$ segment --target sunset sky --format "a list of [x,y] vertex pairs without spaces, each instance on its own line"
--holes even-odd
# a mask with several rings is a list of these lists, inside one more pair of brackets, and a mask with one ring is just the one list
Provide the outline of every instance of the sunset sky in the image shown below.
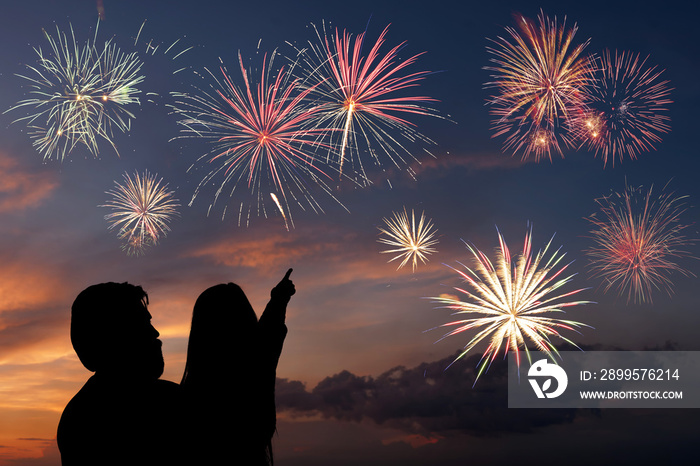
[[[17,76],[38,62],[34,47],[48,48],[42,30],[73,29],[79,42],[93,37],[100,4],[104,10],[97,42],[112,38],[125,52],[144,52],[146,41],[194,48],[175,60],[160,53],[142,56],[144,81],[130,132],[113,137],[120,155],[102,142],[98,159],[79,146],[63,161],[44,161],[34,149],[25,124],[12,122],[27,114],[20,108],[0,115],[0,465],[60,465],[55,439],[57,423],[64,406],[91,375],[76,358],[69,339],[70,306],[79,292],[91,284],[112,281],[140,284],[149,294],[153,325],[161,332],[166,364],[163,378],[179,382],[183,370],[192,307],[199,293],[213,284],[232,281],[241,285],[260,314],[271,290],[291,266],[297,291],[287,312],[288,335],[277,372],[278,435],[274,438],[275,462],[281,466],[345,465],[402,465],[527,464],[526,458],[582,464],[655,458],[671,464],[695,445],[696,413],[692,410],[508,410],[505,361],[497,360],[472,389],[478,357],[466,358],[444,370],[469,339],[463,334],[440,341],[442,329],[428,331],[451,318],[427,298],[450,292],[462,282],[450,267],[470,260],[464,239],[488,254],[498,245],[496,227],[516,253],[531,223],[534,249],[542,248],[553,235],[576,274],[570,287],[586,288],[580,298],[597,303],[568,310],[567,317],[593,326],[566,335],[585,350],[700,349],[697,337],[700,320],[697,276],[673,274],[674,294],[655,293],[653,304],[627,304],[625,296],[604,292],[599,279],[591,277],[584,250],[592,246],[586,217],[596,212],[595,199],[630,185],[669,189],[687,197],[686,234],[698,239],[698,128],[700,52],[697,30],[698,7],[674,1],[651,4],[635,1],[429,2],[385,0],[268,2],[92,0],[31,0],[4,6],[0,18],[0,109],[4,111],[28,96],[27,81]],[[187,205],[202,176],[186,170],[207,147],[202,141],[178,139],[176,119],[167,108],[170,92],[192,92],[196,72],[223,62],[235,71],[238,51],[256,63],[276,49],[282,59],[315,36],[311,25],[323,22],[374,41],[388,24],[387,48],[406,42],[399,55],[404,59],[425,51],[412,69],[435,71],[420,84],[419,93],[438,100],[433,106],[444,118],[410,116],[420,132],[434,141],[432,159],[416,146],[415,180],[402,169],[367,170],[374,184],[362,189],[343,184],[333,193],[347,209],[319,194],[324,213],[293,211],[295,227],[288,232],[281,216],[253,217],[247,228],[217,208],[207,217],[208,198]],[[565,157],[534,163],[501,152],[502,139],[493,139],[484,83],[489,81],[487,39],[502,36],[518,14],[535,19],[540,12],[578,26],[576,43],[591,38],[587,51],[628,50],[650,58],[673,88],[669,113],[672,129],[655,150],[611,167],[585,150],[565,150]],[[108,190],[126,173],[147,170],[164,178],[182,205],[167,237],[140,257],[126,256],[104,216]],[[439,245],[427,264],[397,270],[377,241],[382,219],[404,208],[425,212],[438,230]],[[700,262],[688,257],[680,264],[698,276]],[[700,244],[689,249],[700,258]],[[138,44],[133,42],[145,19]]]

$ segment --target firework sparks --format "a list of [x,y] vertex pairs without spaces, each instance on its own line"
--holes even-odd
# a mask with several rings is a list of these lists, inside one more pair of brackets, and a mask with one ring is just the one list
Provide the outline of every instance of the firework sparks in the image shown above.
[[287,218],[277,196],[273,193],[269,193],[273,201],[280,211],[281,215],[282,215],[285,222],[285,226],[288,232],[289,230],[289,225],[287,221]]
[[559,354],[550,338],[557,337],[575,346],[573,342],[561,335],[559,329],[572,330],[587,325],[574,321],[548,317],[542,314],[564,312],[563,308],[590,303],[589,301],[566,301],[570,296],[579,293],[582,289],[562,293],[558,290],[571,281],[574,275],[562,277],[569,264],[557,268],[564,255],[556,251],[546,259],[552,240],[532,258],[531,229],[526,235],[522,253],[514,261],[500,231],[498,235],[500,244],[495,265],[482,252],[468,244],[467,245],[475,260],[475,269],[464,266],[464,271],[454,269],[470,288],[455,287],[457,291],[467,297],[464,301],[455,296],[445,295],[432,298],[444,308],[454,311],[454,315],[477,316],[445,323],[440,327],[457,327],[447,333],[439,340],[474,329],[480,329],[464,348],[453,364],[481,342],[485,340],[489,343],[481,358],[476,379],[486,370],[502,348],[504,356],[509,351],[515,351],[519,367],[520,361],[519,349],[524,348],[529,361],[530,355],[526,340],[530,340],[538,351],[543,351],[553,359],[553,354]]
[[[281,69],[271,77],[272,61],[264,58],[260,81],[255,89],[239,53],[238,60],[245,87],[241,89],[234,84],[227,70],[222,63],[219,77],[208,70],[205,79],[212,79],[211,93],[198,89],[196,94],[177,94],[182,100],[177,103],[174,110],[183,117],[179,122],[186,137],[203,139],[213,144],[214,148],[199,158],[197,162],[206,162],[205,167],[215,166],[203,177],[192,198],[190,206],[205,186],[219,181],[210,210],[226,188],[230,189],[229,195],[239,194],[241,198],[239,213],[239,226],[243,216],[250,217],[251,210],[267,217],[265,202],[271,200],[280,211],[290,213],[290,202],[296,202],[303,209],[306,204],[317,213],[324,211],[313,195],[311,186],[318,186],[338,203],[326,181],[332,178],[323,170],[333,170],[328,164],[323,166],[317,161],[315,151],[324,145],[317,139],[320,130],[301,128],[318,111],[316,107],[308,107],[305,100],[312,89],[302,89],[297,81],[291,79],[291,72]],[[241,185],[245,185],[248,193],[242,192]]]
[[104,217],[110,222],[109,230],[118,229],[118,237],[124,241],[123,249],[130,255],[137,255],[143,253],[146,248],[157,244],[160,238],[165,236],[170,229],[168,225],[174,215],[178,215],[177,209],[179,204],[172,191],[168,191],[168,184],[162,185],[162,179],[157,179],[157,175],[151,175],[147,172],[142,176],[135,172],[133,179],[128,174],[124,174],[124,185],[115,182],[116,187],[107,193],[112,197],[106,204],[99,207],[109,207],[114,211]]
[[47,54],[40,48],[34,48],[40,60],[37,66],[27,66],[33,76],[20,76],[30,82],[30,93],[32,97],[19,102],[7,111],[23,108],[32,110],[30,114],[16,120],[26,122],[35,147],[45,160],[53,157],[62,160],[77,146],[83,145],[96,157],[99,151],[98,139],[106,140],[118,154],[115,144],[112,140],[115,129],[126,133],[134,116],[125,106],[139,103],[137,86],[145,79],[139,74],[142,63],[135,53],[125,54],[109,39],[100,50],[96,45],[97,27],[92,43],[89,39],[84,45],[78,45],[71,25],[69,36],[57,29],[56,38],[43,31],[50,47]]
[[664,290],[670,295],[674,286],[669,276],[674,272],[694,276],[675,262],[679,258],[692,256],[685,248],[695,241],[682,235],[687,226],[681,223],[681,216],[685,210],[683,201],[687,196],[677,197],[663,190],[661,196],[654,196],[652,187],[648,189],[628,187],[621,193],[615,193],[595,200],[600,207],[600,212],[587,218],[594,225],[591,233],[595,246],[586,251],[590,259],[594,276],[603,278],[606,292],[615,287],[621,294],[627,290],[627,302],[652,302],[652,291]]
[[491,112],[496,118],[493,122],[494,137],[506,136],[503,149],[514,154],[521,152],[523,160],[532,154],[537,162],[545,156],[551,160],[553,151],[563,155],[561,145],[572,146],[574,137],[570,132],[572,119],[585,109],[584,90],[593,78],[591,58],[582,54],[589,41],[574,47],[573,41],[577,26],[567,30],[564,22],[560,25],[555,17],[552,21],[541,12],[537,24],[523,17],[519,21],[519,30],[506,27],[510,39],[499,37],[487,50],[493,57],[489,60],[494,64],[484,68],[492,73],[492,80],[484,86],[498,91],[489,100]]
[[437,251],[432,247],[439,242],[435,237],[437,232],[434,228],[432,223],[422,212],[417,224],[414,211],[412,209],[410,221],[405,207],[403,213],[399,212],[394,213],[392,217],[383,219],[387,228],[379,228],[380,233],[386,236],[379,239],[379,242],[396,248],[381,252],[390,254],[399,253],[388,262],[391,262],[403,258],[397,269],[399,269],[411,261],[414,273],[419,259],[423,263],[427,262],[427,256]]
[[411,115],[439,116],[435,110],[425,105],[436,100],[423,96],[401,96],[402,91],[415,87],[431,72],[423,71],[407,73],[405,69],[414,64],[422,54],[418,54],[399,62],[399,52],[405,42],[394,47],[384,54],[381,50],[389,27],[384,29],[367,54],[363,55],[362,50],[365,40],[365,32],[355,37],[346,32],[326,33],[325,24],[321,32],[314,26],[318,43],[309,42],[309,48],[297,51],[306,71],[305,84],[313,87],[312,96],[318,99],[321,110],[311,124],[318,128],[332,128],[322,133],[330,148],[328,157],[337,161],[341,171],[346,170],[345,163],[349,161],[363,184],[369,184],[361,154],[369,153],[375,165],[383,166],[385,155],[392,164],[400,169],[407,164],[407,159],[417,160],[400,139],[413,143],[435,144],[416,130],[415,125],[404,118]]
[[662,72],[646,65],[648,57],[643,59],[629,52],[615,53],[612,57],[610,51],[606,50],[602,55],[596,71],[596,79],[593,85],[589,85],[585,95],[588,111],[581,114],[577,125],[583,145],[601,155],[605,165],[610,158],[613,166],[616,158],[622,161],[625,156],[635,160],[639,152],[652,150],[655,144],[661,142],[661,134],[668,132],[670,128],[666,105],[670,104],[668,81],[660,81]]
[[[178,58],[194,49],[194,46],[186,46],[186,48],[180,50],[179,45],[182,39],[183,38],[178,38],[167,47],[162,44],[163,43],[157,42],[153,39],[149,39],[148,41],[143,40],[144,48],[144,53],[147,55],[155,56],[159,49],[163,51],[162,56],[168,56],[173,61],[177,60]],[[134,46],[138,45],[145,26],[147,21],[145,19],[139,29],[134,41]],[[176,74],[188,68],[186,66],[176,70],[171,74]]]

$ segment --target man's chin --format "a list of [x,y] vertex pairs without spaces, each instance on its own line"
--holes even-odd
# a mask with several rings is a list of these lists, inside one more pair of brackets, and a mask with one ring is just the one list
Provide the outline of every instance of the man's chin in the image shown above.
[[136,372],[140,373],[143,376],[152,379],[157,379],[161,377],[164,371],[164,359],[161,351],[157,354],[152,354],[150,358],[142,360],[142,364],[137,368],[136,367]]
[[161,351],[159,357],[155,360],[154,360],[152,368],[153,372],[153,378],[157,379],[161,377],[164,371],[164,358]]

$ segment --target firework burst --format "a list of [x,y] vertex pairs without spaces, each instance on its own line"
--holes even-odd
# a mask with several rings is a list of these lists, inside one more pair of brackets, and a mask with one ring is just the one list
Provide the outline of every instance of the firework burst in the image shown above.
[[40,47],[34,49],[39,58],[37,66],[27,66],[32,73],[21,77],[29,81],[31,97],[19,102],[7,111],[23,108],[30,110],[30,114],[14,121],[26,122],[35,147],[45,160],[53,157],[62,160],[77,146],[82,145],[96,157],[99,151],[98,140],[105,140],[118,153],[113,139],[115,129],[124,132],[128,131],[134,115],[126,107],[140,102],[136,96],[140,91],[136,88],[145,78],[139,74],[143,64],[135,53],[123,53],[110,39],[100,48],[96,47],[97,28],[92,42],[88,40],[84,45],[78,44],[71,25],[69,36],[57,28],[56,38],[43,31],[50,46],[46,54]]
[[485,67],[491,74],[492,81],[485,84],[485,88],[494,88],[497,92],[487,101],[495,118],[493,122],[494,137],[505,136],[504,151],[522,154],[523,159],[533,156],[536,162],[547,156],[551,161],[552,152],[562,153],[561,145],[573,146],[573,136],[570,132],[572,119],[585,109],[584,91],[593,78],[591,58],[582,54],[589,41],[574,47],[573,40],[577,30],[577,26],[567,30],[564,22],[560,25],[555,17],[552,21],[541,12],[537,24],[523,17],[519,20],[518,29],[506,27],[509,38],[498,37],[487,50],[492,56],[492,65]]
[[418,54],[400,61],[399,52],[406,42],[397,45],[386,52],[381,51],[388,29],[384,29],[367,54],[363,54],[365,33],[354,36],[346,32],[326,33],[325,24],[321,31],[314,26],[318,43],[309,42],[309,48],[298,51],[298,60],[305,70],[305,85],[313,87],[312,97],[316,98],[321,110],[310,124],[317,128],[331,128],[323,133],[323,138],[330,147],[327,157],[338,162],[341,173],[349,163],[362,184],[369,184],[363,154],[369,154],[374,165],[383,166],[386,162],[385,157],[396,167],[403,168],[409,160],[417,160],[405,145],[407,141],[412,143],[435,144],[416,130],[416,126],[405,118],[414,115],[438,116],[437,112],[426,105],[436,100],[425,96],[401,95],[408,89],[416,87],[431,72],[425,71],[407,72],[407,68],[414,64],[422,54]]
[[569,264],[558,266],[564,255],[557,250],[547,258],[552,240],[533,257],[530,230],[526,235],[522,253],[514,260],[500,232],[498,234],[499,244],[494,265],[486,255],[471,245],[467,245],[475,260],[475,269],[464,266],[465,271],[454,269],[469,287],[455,287],[455,290],[465,296],[465,300],[449,295],[431,298],[442,307],[454,311],[454,315],[476,316],[446,323],[440,327],[456,327],[444,335],[442,339],[475,329],[479,329],[453,363],[460,359],[483,340],[489,342],[481,358],[476,379],[486,370],[502,348],[504,356],[509,351],[515,351],[519,367],[520,361],[519,349],[524,348],[529,361],[530,355],[526,340],[532,341],[536,350],[546,352],[553,360],[553,354],[559,354],[552,341],[552,336],[577,346],[561,334],[560,330],[572,330],[587,325],[574,321],[548,317],[547,314],[565,312],[563,308],[590,303],[589,301],[567,301],[570,296],[579,293],[582,289],[562,293],[559,289],[572,280],[573,275],[563,276]]
[[150,246],[156,245],[161,237],[165,236],[170,229],[168,225],[174,215],[178,215],[177,209],[179,204],[172,191],[168,191],[168,184],[162,184],[162,178],[157,180],[157,175],[151,175],[146,171],[142,176],[135,172],[132,179],[128,174],[124,173],[124,184],[115,183],[116,187],[107,193],[112,197],[108,202],[100,207],[109,207],[114,211],[104,217],[110,223],[109,230],[118,229],[118,237],[124,241],[123,249],[130,255],[137,255],[142,253]]
[[273,59],[264,58],[260,81],[256,86],[251,81],[240,54],[238,59],[244,84],[242,89],[234,83],[222,62],[219,75],[208,71],[202,78],[210,81],[210,92],[198,89],[196,94],[176,94],[181,100],[176,103],[175,110],[182,118],[179,122],[185,136],[201,139],[213,144],[213,149],[199,158],[198,162],[209,172],[203,177],[192,198],[190,205],[208,183],[218,185],[210,209],[227,188],[231,198],[236,194],[240,196],[239,226],[245,216],[246,225],[252,212],[266,217],[277,208],[292,225],[290,204],[295,202],[303,209],[308,206],[317,213],[324,211],[313,195],[312,187],[318,186],[338,203],[326,182],[332,178],[325,172],[334,170],[331,165],[318,163],[315,151],[324,146],[318,139],[321,130],[303,128],[304,124],[318,112],[318,108],[307,105],[307,96],[313,89],[302,89],[289,70],[271,71]]
[[620,294],[627,292],[627,302],[652,302],[652,291],[664,290],[670,295],[674,286],[670,278],[673,271],[687,276],[694,275],[677,264],[677,259],[691,256],[686,248],[696,242],[682,235],[687,226],[681,223],[681,216],[685,210],[683,201],[687,196],[677,197],[663,190],[660,196],[653,194],[653,186],[648,189],[628,187],[621,193],[615,193],[595,200],[600,207],[599,212],[587,218],[594,226],[590,234],[596,245],[587,250],[594,276],[602,278],[605,284],[604,292],[616,287]]
[[392,217],[383,219],[387,228],[379,228],[380,233],[386,236],[379,239],[380,243],[388,245],[394,248],[381,253],[398,254],[388,262],[403,259],[397,270],[411,261],[414,273],[419,259],[423,263],[427,262],[427,256],[437,251],[432,247],[439,242],[435,237],[437,232],[434,228],[431,220],[425,218],[422,212],[420,218],[417,223],[415,214],[412,209],[410,221],[405,207],[403,212],[395,212]]
[[635,55],[629,52],[611,54],[607,49],[599,59],[599,64],[596,68],[596,79],[588,88],[585,95],[588,111],[581,114],[577,120],[577,126],[583,145],[601,156],[605,165],[610,160],[613,166],[616,158],[622,161],[625,156],[635,160],[640,152],[653,150],[655,144],[661,142],[661,134],[668,132],[670,128],[666,105],[671,104],[669,82],[660,80],[662,72],[646,64],[648,57],[641,60],[639,54]]

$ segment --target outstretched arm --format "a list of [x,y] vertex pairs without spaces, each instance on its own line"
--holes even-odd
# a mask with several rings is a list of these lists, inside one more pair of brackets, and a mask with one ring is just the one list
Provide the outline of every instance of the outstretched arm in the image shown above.
[[289,278],[293,270],[289,268],[284,277],[271,291],[271,298],[264,311],[260,319],[260,323],[264,325],[275,324],[284,324],[286,315],[286,307],[291,298],[296,292],[294,284]]
[[270,365],[273,369],[271,373],[271,386],[274,387],[275,373],[275,369],[282,351],[283,343],[287,333],[287,328],[285,324],[286,308],[291,296],[295,294],[295,288],[293,282],[289,279],[292,269],[290,268],[282,280],[271,291],[271,298],[259,320],[259,326],[261,333],[261,348],[263,360],[268,360]]

